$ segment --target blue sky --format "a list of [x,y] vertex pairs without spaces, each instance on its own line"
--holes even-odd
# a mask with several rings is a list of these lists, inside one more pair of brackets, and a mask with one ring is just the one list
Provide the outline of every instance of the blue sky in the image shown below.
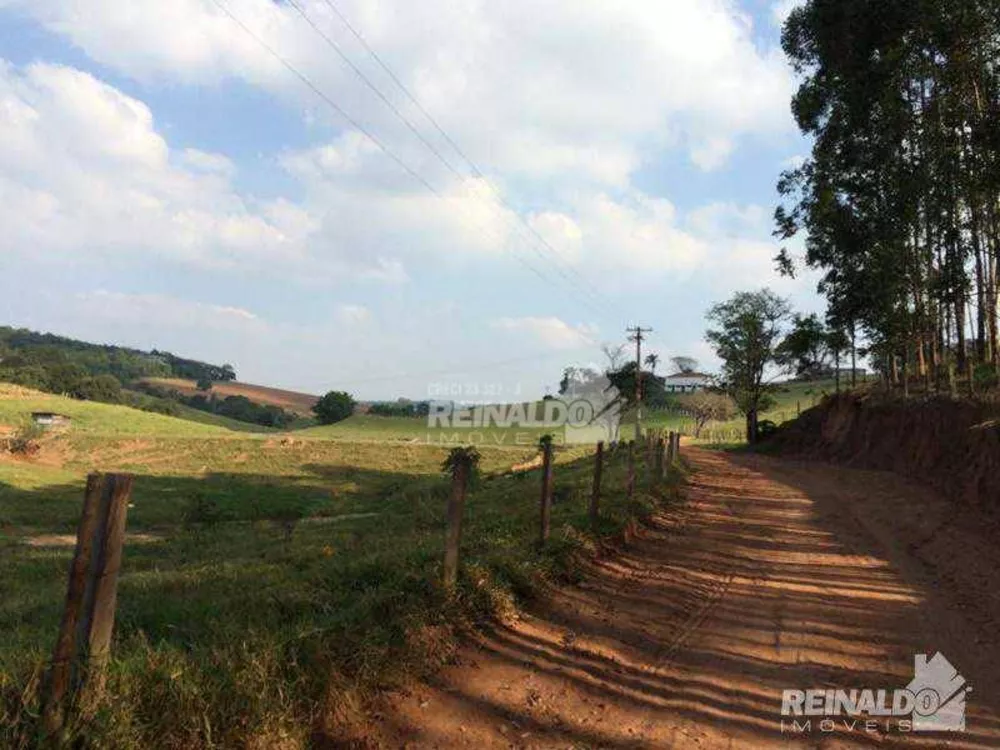
[[[362,398],[421,397],[441,382],[535,395],[554,387],[565,364],[602,363],[601,344],[621,344],[627,324],[655,327],[650,344],[664,358],[692,354],[709,369],[716,365],[703,339],[705,309],[737,290],[770,285],[803,310],[820,310],[814,278],[780,279],[773,273],[771,223],[778,172],[808,150],[788,114],[794,80],[779,51],[779,24],[789,2],[706,0],[609,2],[440,0],[297,0],[298,8],[355,63],[410,124],[401,121],[291,5],[267,0],[131,0],[0,0],[0,225],[0,316],[3,322],[101,341],[157,348],[234,365],[245,380],[316,392],[345,388]],[[346,16],[463,153],[459,155],[341,23],[333,9]],[[394,155],[390,157],[271,55],[263,41]],[[411,131],[411,125],[448,162],[447,166]]]

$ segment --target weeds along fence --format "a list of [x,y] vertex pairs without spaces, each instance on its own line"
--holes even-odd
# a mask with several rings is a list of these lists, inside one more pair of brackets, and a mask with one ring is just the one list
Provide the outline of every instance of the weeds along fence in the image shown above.
[[[135,478],[125,474],[91,474],[87,480],[74,552],[69,568],[65,601],[51,661],[43,680],[40,725],[47,738],[57,744],[72,741],[75,732],[94,716],[106,698],[105,673],[110,658],[127,517]],[[614,515],[605,515],[602,502],[610,497],[632,500],[642,482],[651,494],[664,487],[670,470],[680,457],[680,432],[649,431],[641,442],[597,443],[592,454],[570,464],[556,465],[552,439],[540,440],[540,464],[520,474],[526,478],[538,476],[538,506],[537,545],[542,549],[550,542],[554,499],[559,496],[561,473],[567,471],[564,482],[578,485],[582,468],[589,491],[576,499],[595,533]],[[453,448],[443,466],[451,478],[445,511],[447,519],[441,572],[442,587],[453,593],[461,574],[463,526],[467,524],[466,503],[480,456],[474,447]]]
[[[600,520],[605,465],[609,461],[624,461],[626,465],[626,478],[624,490],[628,499],[633,497],[636,487],[636,455],[644,456],[647,487],[654,489],[660,487],[666,480],[669,469],[680,459],[680,432],[648,431],[641,445],[635,441],[612,443],[607,448],[603,441],[597,443],[593,457],[592,482],[588,500],[587,512],[592,527],[596,528]],[[458,575],[465,504],[470,479],[476,469],[479,457],[474,448],[454,448],[445,463],[445,468],[450,470],[452,485],[447,511],[448,522],[443,570],[443,586],[454,590]],[[538,543],[543,546],[548,542],[551,534],[551,522],[554,491],[558,478],[554,472],[553,445],[550,435],[540,439],[539,448],[541,452]]]

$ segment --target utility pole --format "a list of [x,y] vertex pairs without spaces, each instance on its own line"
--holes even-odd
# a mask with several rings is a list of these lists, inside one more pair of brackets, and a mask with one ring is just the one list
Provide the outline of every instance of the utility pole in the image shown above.
[[635,416],[635,438],[637,441],[641,440],[641,412],[643,395],[642,380],[642,368],[641,347],[644,336],[644,334],[652,332],[653,328],[644,328],[640,326],[632,328],[627,328],[626,331],[629,335],[629,340],[635,342],[636,346],[636,363],[635,396],[636,407]]

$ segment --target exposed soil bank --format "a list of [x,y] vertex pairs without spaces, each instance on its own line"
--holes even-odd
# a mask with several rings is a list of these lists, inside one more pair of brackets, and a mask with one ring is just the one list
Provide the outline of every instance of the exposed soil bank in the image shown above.
[[806,412],[795,422],[780,429],[773,440],[783,453],[826,459],[858,467],[889,470],[926,483],[962,504],[1000,516],[1000,423],[995,405],[942,398],[919,400],[888,399],[875,395],[838,394]]

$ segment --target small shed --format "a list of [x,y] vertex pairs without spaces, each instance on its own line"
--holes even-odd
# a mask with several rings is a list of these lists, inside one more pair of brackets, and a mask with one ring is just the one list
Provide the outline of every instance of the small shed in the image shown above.
[[45,427],[49,427],[66,426],[70,424],[71,418],[67,416],[50,412],[32,412],[32,419],[35,424]]

